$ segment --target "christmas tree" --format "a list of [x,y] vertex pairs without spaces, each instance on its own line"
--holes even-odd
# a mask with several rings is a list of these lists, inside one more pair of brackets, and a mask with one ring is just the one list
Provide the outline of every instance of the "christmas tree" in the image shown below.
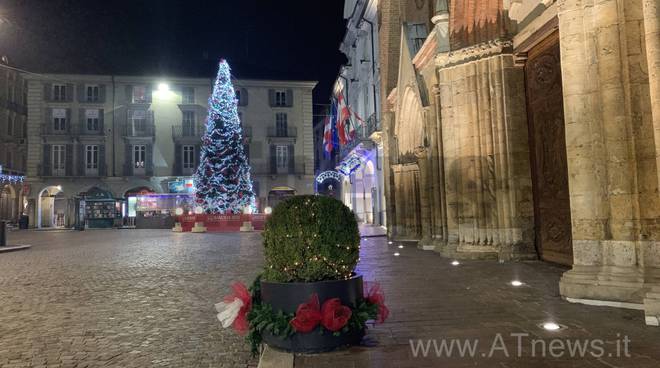
[[219,62],[219,70],[210,99],[205,133],[201,140],[203,144],[200,154],[200,163],[194,176],[194,181],[196,189],[196,202],[205,209],[206,213],[242,213],[247,208],[254,209],[254,196],[250,174],[250,168],[244,151],[242,129],[238,114],[236,95],[231,80],[230,67],[224,59]]

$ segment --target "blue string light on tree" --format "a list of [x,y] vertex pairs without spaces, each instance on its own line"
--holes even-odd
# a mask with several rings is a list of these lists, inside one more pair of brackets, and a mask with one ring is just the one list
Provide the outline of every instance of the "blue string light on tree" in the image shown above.
[[213,92],[209,99],[209,107],[205,133],[201,140],[203,144],[200,154],[200,163],[194,176],[194,182],[196,189],[196,202],[204,208],[207,213],[225,213],[237,214],[242,213],[247,208],[254,210],[255,202],[250,173],[250,169],[244,149],[241,123],[238,116],[237,99],[231,80],[230,67],[224,59],[219,62],[219,71],[214,85]]

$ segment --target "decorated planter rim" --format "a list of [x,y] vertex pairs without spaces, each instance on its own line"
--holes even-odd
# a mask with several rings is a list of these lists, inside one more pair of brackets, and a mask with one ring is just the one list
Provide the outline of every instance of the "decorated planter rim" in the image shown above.
[[363,278],[363,276],[354,272],[353,272],[351,277],[347,279],[327,280],[307,282],[296,281],[292,282],[278,282],[274,281],[260,280],[261,284],[282,285],[304,285],[319,284],[340,283],[354,280],[359,278]]

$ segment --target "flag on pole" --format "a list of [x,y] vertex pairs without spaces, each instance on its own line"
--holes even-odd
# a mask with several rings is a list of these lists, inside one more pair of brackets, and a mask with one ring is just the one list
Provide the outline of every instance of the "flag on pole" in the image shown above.
[[324,150],[326,154],[327,157],[329,157],[333,149],[332,134],[332,125],[330,116],[326,116],[324,119],[324,134],[323,138]]
[[350,111],[347,106],[344,99],[342,92],[341,91],[337,97],[337,115],[336,126],[338,131],[339,141],[340,145],[346,145],[349,140],[348,130],[350,123]]
[[330,113],[331,136],[331,141],[333,145],[333,147],[338,147],[339,145],[339,141],[338,130],[336,125],[337,119],[337,101],[334,99],[332,99]]

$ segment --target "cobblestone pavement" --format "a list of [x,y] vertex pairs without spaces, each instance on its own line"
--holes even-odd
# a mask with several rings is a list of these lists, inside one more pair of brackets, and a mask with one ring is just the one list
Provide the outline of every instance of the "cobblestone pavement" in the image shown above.
[[[423,251],[411,246],[399,250],[398,243],[388,245],[386,238],[369,238],[362,241],[361,261],[357,269],[366,279],[379,281],[384,289],[387,303],[391,312],[389,321],[370,329],[364,346],[336,352],[317,355],[298,355],[295,359],[295,368],[366,367],[462,367],[513,368],[534,367],[561,368],[622,367],[641,368],[660,367],[660,328],[645,326],[643,311],[570,304],[559,297],[558,282],[564,268],[541,262],[509,263],[500,264],[493,261],[465,261],[453,267],[450,260],[429,251]],[[473,357],[468,353],[461,358],[456,344],[450,358],[446,352],[436,355],[435,345],[442,350],[442,338],[450,345],[452,339],[478,341]],[[566,342],[586,341],[591,345],[603,348],[587,349],[585,358],[570,358]],[[414,356],[409,340],[417,343],[418,339],[429,346],[429,355],[424,359],[422,350],[418,350],[418,357]],[[541,329],[538,324],[551,320],[565,326],[563,330],[550,332]],[[523,281],[525,285],[513,288],[510,283],[514,278]],[[629,357],[625,356],[625,335],[629,338]],[[553,343],[556,348],[549,349],[554,338],[563,341]],[[510,334],[529,334],[518,337]],[[392,256],[399,251],[400,257]]]
[[215,316],[214,303],[219,302],[233,280],[251,281],[262,263],[261,241],[259,233],[241,234],[182,234],[159,230],[101,230],[80,232],[67,231],[55,232],[20,231],[9,233],[9,242],[33,244],[30,250],[0,254],[0,367],[146,367],[159,366],[182,367],[237,367],[256,366],[243,339],[228,330],[222,330]]
[[[10,233],[10,242],[33,244],[30,250],[0,254],[0,367],[154,367],[244,367],[257,365],[242,338],[220,328],[212,305],[222,297],[233,279],[248,282],[255,276],[262,263],[260,234],[182,234],[159,230],[105,230],[78,232],[43,232],[23,231]],[[382,237],[363,239],[359,271],[368,280],[381,281],[392,314],[387,322],[370,330],[364,346],[322,355],[300,355],[296,357],[296,367],[532,367],[660,367],[660,329],[644,326],[642,311],[575,305],[562,301],[558,292],[558,280],[564,269],[541,262],[509,263],[466,261],[457,266],[434,253],[406,246],[402,250]],[[434,346],[430,345],[429,358],[415,357],[410,347],[410,339],[435,339],[438,347],[443,339],[480,339],[474,357],[436,356]],[[549,346],[553,338],[574,341],[602,339],[603,356],[596,358],[589,354],[583,359],[571,359],[566,352],[560,358],[553,358]],[[567,327],[563,330],[552,332],[543,331],[538,325],[550,319]],[[508,283],[518,278],[526,284],[515,289]],[[629,357],[625,357],[624,336],[629,336]],[[520,350],[512,333],[523,333]],[[503,344],[496,344],[492,357],[488,356],[499,333]],[[545,341],[546,349],[537,342],[533,351],[532,339]]]

